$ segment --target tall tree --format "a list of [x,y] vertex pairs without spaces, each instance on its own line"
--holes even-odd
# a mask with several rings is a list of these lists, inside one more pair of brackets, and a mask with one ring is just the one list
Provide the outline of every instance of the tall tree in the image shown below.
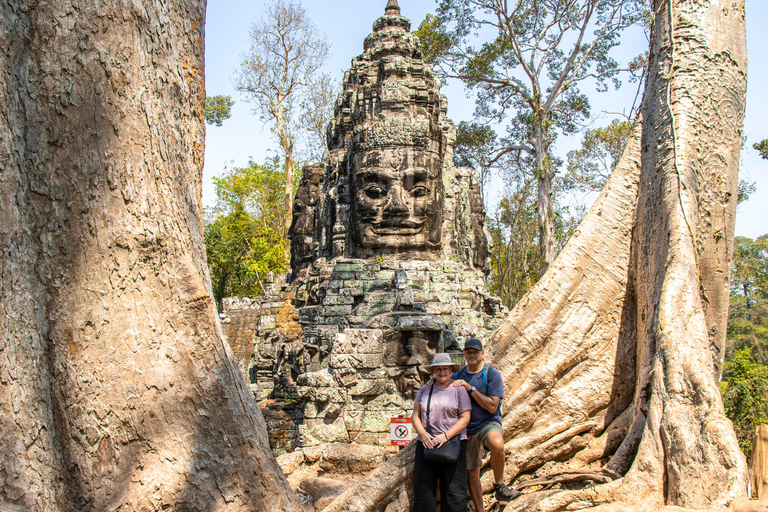
[[254,103],[254,110],[264,122],[270,124],[284,154],[284,171],[286,177],[284,199],[284,220],[286,232],[290,228],[293,197],[294,152],[300,131],[299,121],[301,117],[298,111],[306,95],[313,91],[316,75],[327,59],[329,48],[324,36],[320,36],[301,5],[291,1],[277,0],[267,5],[261,19],[253,24],[250,30],[250,49],[243,57],[234,81],[235,87]]
[[759,237],[755,240],[745,237],[736,237],[732,267],[731,280],[732,294],[743,297],[748,310],[759,299],[768,299],[768,234]]
[[[724,10],[721,3],[656,0],[652,42],[641,117],[620,161],[598,199],[546,275],[521,300],[488,343],[488,360],[501,371],[507,392],[502,409],[507,458],[505,474],[513,481],[534,471],[563,484],[561,488],[532,489],[504,508],[509,512],[584,510],[636,511],[725,509],[734,498],[746,495],[748,469],[731,423],[726,417],[719,389],[728,307],[728,280],[734,235],[739,158],[746,92],[746,41],[743,3]],[[382,510],[410,475],[407,463],[414,450],[407,447],[377,471],[337,497],[325,511]]]
[[768,367],[753,358],[751,347],[746,347],[735,352],[733,358],[725,363],[723,400],[726,413],[733,423],[742,450],[748,458],[752,449],[752,439],[756,426],[761,423],[768,423]]
[[285,176],[276,164],[259,165],[251,161],[247,167],[230,169],[224,175],[213,178],[217,199],[215,207],[207,211],[205,222],[205,238],[208,267],[210,271],[214,298],[220,307],[223,297],[238,296],[254,296],[263,294],[265,278],[269,272],[280,273],[287,271],[288,261],[283,250],[283,241],[286,235],[283,220],[283,196]]
[[309,133],[309,142],[307,146],[307,159],[321,162],[328,154],[327,130],[332,119],[335,102],[341,90],[339,83],[332,78],[330,74],[322,73],[313,80],[307,93],[302,100],[301,124]]
[[[500,297],[505,306],[512,308],[539,279],[540,259],[541,255],[536,242],[537,222],[535,208],[535,194],[531,193],[535,186],[535,180],[529,177],[519,176],[515,181],[506,185],[504,194],[495,212],[488,220],[488,229],[491,239],[489,251],[491,262],[491,267],[488,282],[490,291]],[[568,208],[555,203],[553,225],[558,250],[563,247],[573,233],[581,218],[572,216]]]
[[625,120],[614,119],[609,125],[603,128],[590,129],[585,132],[581,148],[568,152],[567,159],[567,173],[564,177],[565,183],[581,190],[594,191],[600,191],[620,159],[632,131],[632,122]]
[[489,184],[491,173],[494,167],[498,168],[490,158],[496,145],[496,134],[490,126],[462,121],[457,125],[457,136],[454,151],[454,165],[462,167],[470,167],[478,171],[480,185],[481,197],[486,208],[487,188]]
[[132,511],[136,510],[239,511],[302,509],[270,452],[264,423],[217,323],[205,262],[200,191],[204,145],[204,0],[139,2],[74,0],[42,2],[24,0],[0,3],[0,360],[0,507],[3,511]]
[[[523,152],[530,156],[529,174],[537,179],[537,208],[542,274],[554,260],[556,245],[553,229],[553,182],[557,170],[551,151],[558,133],[571,134],[579,129],[579,123],[591,115],[589,101],[579,90],[580,83],[589,79],[596,80],[599,88],[606,89],[608,79],[619,85],[616,76],[622,69],[610,55],[610,50],[619,44],[621,31],[641,20],[642,0],[518,0],[503,3],[493,0],[440,0],[437,16],[428,16],[417,33],[425,43],[424,55],[436,62],[438,71],[444,76],[460,79],[477,94],[477,116],[487,121],[502,123],[508,120],[507,131],[491,160],[497,159],[506,154]],[[493,40],[476,47],[476,33],[490,33]]]

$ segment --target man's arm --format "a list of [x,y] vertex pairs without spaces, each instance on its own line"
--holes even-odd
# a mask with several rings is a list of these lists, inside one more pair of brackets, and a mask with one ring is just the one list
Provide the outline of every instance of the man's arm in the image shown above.
[[453,386],[463,386],[467,391],[471,398],[472,398],[484,409],[493,414],[497,409],[502,398],[495,396],[486,396],[476,389],[474,392],[470,392],[471,388],[470,384],[463,380],[457,380],[453,382]]

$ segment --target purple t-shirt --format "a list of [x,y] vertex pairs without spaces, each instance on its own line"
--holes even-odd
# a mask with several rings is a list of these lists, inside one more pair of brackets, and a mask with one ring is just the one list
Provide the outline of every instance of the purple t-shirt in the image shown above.
[[[458,420],[459,416],[462,412],[471,410],[471,400],[464,386],[454,387],[452,386],[442,391],[435,385],[432,395],[430,410],[429,426],[432,434],[437,435],[447,432]],[[423,425],[427,427],[426,419],[427,405],[429,399],[430,385],[423,385],[416,396],[416,400],[420,405],[420,418]],[[460,440],[467,440],[466,428],[461,431]]]

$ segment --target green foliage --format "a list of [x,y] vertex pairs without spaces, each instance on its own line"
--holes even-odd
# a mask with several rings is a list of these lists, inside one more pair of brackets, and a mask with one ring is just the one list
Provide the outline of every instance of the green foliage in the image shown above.
[[761,364],[768,365],[768,305],[754,307],[747,311],[736,306],[730,316],[727,334],[726,360],[731,360],[736,352],[746,349],[750,349],[753,357]]
[[586,131],[580,149],[568,152],[568,159],[567,172],[565,179],[567,186],[576,188],[581,190],[600,191],[621,157],[632,131],[632,122],[615,119],[606,127]]
[[768,159],[768,139],[767,139],[753,145],[754,149],[758,150],[761,155],[762,159]]
[[538,227],[532,190],[534,180],[527,180],[517,189],[502,199],[494,216],[488,219],[487,225],[491,240],[490,248],[491,270],[488,279],[489,290],[501,298],[503,304],[509,308],[513,307],[520,299],[538,280],[542,261],[537,241]]
[[231,117],[231,108],[235,102],[228,96],[217,95],[206,97],[204,114],[205,122],[208,124],[218,126],[222,126],[223,121]]
[[422,56],[425,62],[431,64],[446,53],[455,42],[448,33],[440,17],[428,13],[415,33],[420,38]]
[[[488,219],[487,225],[491,240],[490,249],[491,271],[488,277],[488,284],[490,291],[500,297],[505,307],[512,308],[539,279],[542,262],[541,254],[537,240],[538,226],[535,208],[534,179],[521,181],[517,188],[507,193],[500,201],[499,207],[493,217]],[[583,212],[578,212],[574,217],[567,207],[562,207],[555,204],[554,226],[555,236],[558,246],[562,247],[570,237],[580,221]]]
[[[618,73],[642,66],[642,59],[637,59],[625,70],[611,57],[611,50],[619,44],[621,33],[631,25],[644,22],[647,11],[645,0],[517,0],[513,2],[488,2],[484,0],[440,0],[436,15],[427,16],[416,32],[424,44],[424,55],[435,64],[436,71],[441,77],[461,79],[476,96],[476,119],[484,124],[496,123],[505,126],[506,134],[487,138],[493,144],[486,152],[488,162],[498,162],[502,168],[515,167],[515,175],[521,173],[537,178],[538,198],[564,188],[556,185],[559,160],[553,156],[553,146],[558,136],[576,133],[591,113],[589,99],[578,89],[584,80],[596,81],[599,91],[607,90],[609,83],[619,87]],[[551,248],[556,244],[550,235],[557,215],[550,207],[551,202],[538,211],[537,223],[544,270],[551,262]]]
[[751,449],[752,436],[756,423],[768,423],[768,234],[754,240],[744,237],[736,237],[732,266],[730,310],[726,344],[724,382],[722,386],[724,403],[727,416],[733,421],[742,450],[749,458]]
[[741,203],[748,200],[751,194],[753,194],[756,190],[756,186],[755,182],[749,182],[740,178],[739,183],[738,192],[737,203]]
[[768,234],[759,237],[755,240],[745,237],[736,237],[735,241],[731,275],[731,296],[742,297],[747,309],[758,301],[768,299]]
[[461,121],[457,127],[457,138],[454,149],[454,164],[459,167],[470,167],[478,171],[480,183],[481,198],[485,203],[485,191],[490,175],[491,169],[495,162],[491,161],[490,157],[496,144],[496,134],[489,126]]
[[211,275],[214,297],[220,308],[222,298],[229,296],[254,296],[263,293],[263,281],[268,272],[282,273],[286,271],[288,262],[285,251],[285,225],[283,216],[285,176],[275,160],[264,166],[251,162],[246,167],[227,170],[223,175],[213,179],[217,197],[216,207],[206,212],[205,229],[205,239],[208,265]]
[[496,133],[489,126],[476,123],[468,123],[462,120],[457,127],[457,137],[454,150],[454,162],[456,166],[471,167],[476,169],[490,166],[489,156],[496,144]]
[[757,424],[768,423],[768,367],[755,360],[749,347],[734,352],[733,358],[725,363],[724,381],[721,387],[726,415],[732,420],[742,451],[749,457],[752,446],[752,435]]

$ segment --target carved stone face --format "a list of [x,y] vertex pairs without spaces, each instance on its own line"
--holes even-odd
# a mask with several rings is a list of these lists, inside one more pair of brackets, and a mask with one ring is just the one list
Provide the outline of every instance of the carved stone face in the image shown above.
[[428,250],[438,248],[440,241],[440,230],[442,219],[442,196],[439,175],[439,159],[427,152],[416,152],[411,147],[362,151],[354,154],[352,158],[352,231],[355,242],[365,248],[382,248]]

